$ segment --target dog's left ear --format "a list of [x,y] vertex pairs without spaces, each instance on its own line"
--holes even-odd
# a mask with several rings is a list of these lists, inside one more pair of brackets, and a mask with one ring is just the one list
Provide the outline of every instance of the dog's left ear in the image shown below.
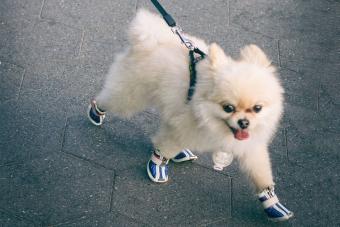
[[271,65],[271,61],[270,61],[262,50],[257,46],[253,44],[252,44],[244,47],[241,51],[241,59],[247,62],[259,65],[266,67],[268,67]]
[[220,65],[225,63],[231,61],[231,58],[225,55],[224,51],[223,50],[218,44],[214,43],[212,43],[209,47],[209,52],[208,57],[212,67],[215,68]]

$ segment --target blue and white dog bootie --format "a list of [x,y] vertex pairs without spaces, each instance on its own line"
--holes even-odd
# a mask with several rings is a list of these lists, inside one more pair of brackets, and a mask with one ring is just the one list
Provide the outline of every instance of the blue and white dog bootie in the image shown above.
[[95,100],[91,100],[91,102],[89,106],[88,107],[87,111],[87,115],[89,119],[94,125],[98,126],[102,124],[105,117],[105,111],[101,110],[97,105]]
[[172,161],[177,163],[187,161],[196,160],[198,157],[192,153],[189,149],[184,149],[179,153],[175,156],[175,157],[171,159]]
[[[154,182],[160,183],[164,183],[168,181],[168,162],[170,161],[160,154],[160,152],[157,148],[152,154],[150,159],[147,164],[147,172],[150,179]],[[172,161],[177,163],[187,161],[196,160],[197,156],[192,153],[189,149],[184,149],[178,153],[175,157],[171,159]]]
[[285,206],[280,203],[274,191],[274,187],[268,187],[268,188],[264,190],[260,193],[259,192],[258,197],[264,208],[264,210],[270,220],[275,221],[285,221],[293,217],[293,212],[289,211]]
[[147,172],[150,179],[154,182],[160,183],[164,183],[168,181],[168,164],[169,160],[164,157],[160,154],[159,150],[156,149],[152,154],[150,159],[147,164]]

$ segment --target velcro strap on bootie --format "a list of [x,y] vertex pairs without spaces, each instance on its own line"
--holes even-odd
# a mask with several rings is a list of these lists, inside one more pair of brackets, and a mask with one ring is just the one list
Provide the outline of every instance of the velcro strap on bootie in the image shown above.
[[100,109],[99,109],[98,105],[97,105],[95,100],[92,100],[91,103],[92,107],[95,109],[96,113],[96,114],[101,115],[105,115],[105,111],[103,111]]
[[167,159],[159,154],[157,151],[154,151],[151,157],[151,159],[155,164],[159,165],[163,164],[167,164],[168,163],[168,159]]
[[273,197],[269,198],[266,200],[262,202],[262,204],[264,208],[265,209],[274,205],[279,202],[278,198],[276,195]]

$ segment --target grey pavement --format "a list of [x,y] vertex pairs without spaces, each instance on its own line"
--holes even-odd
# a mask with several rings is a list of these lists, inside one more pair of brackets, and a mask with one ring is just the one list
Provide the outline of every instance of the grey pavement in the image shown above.
[[231,56],[237,56],[240,47],[253,42],[263,48],[277,66],[285,89],[285,114],[279,130],[271,146],[271,155],[277,191],[283,203],[295,213],[295,218],[283,224],[273,224],[267,220],[251,188],[235,163],[221,172],[214,171],[211,166],[211,158],[203,155],[194,163],[171,164],[171,181],[163,186],[151,183],[146,176],[145,165],[152,148],[150,137],[157,129],[159,121],[157,111],[148,110],[128,120],[120,119],[110,113],[103,127],[95,127],[88,122],[85,113],[88,101],[99,91],[115,52],[122,50],[127,44],[125,29],[139,7],[145,7],[154,11],[149,0],[1,0],[0,13],[0,226],[275,226],[340,226],[340,165],[339,160],[340,126],[340,4],[338,0],[229,0],[161,1],[185,31],[210,41],[218,42]]

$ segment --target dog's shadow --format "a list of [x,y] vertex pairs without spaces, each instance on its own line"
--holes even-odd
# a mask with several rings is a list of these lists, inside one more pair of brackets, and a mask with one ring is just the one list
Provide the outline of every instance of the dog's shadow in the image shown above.
[[155,132],[157,130],[159,123],[159,119],[156,113],[149,111],[145,111],[127,120],[116,117],[117,116],[108,115],[102,126],[93,126],[84,115],[80,115],[69,117],[66,125],[63,142],[63,147],[62,151],[110,169],[125,169],[139,164],[148,159],[153,148],[150,138]]

